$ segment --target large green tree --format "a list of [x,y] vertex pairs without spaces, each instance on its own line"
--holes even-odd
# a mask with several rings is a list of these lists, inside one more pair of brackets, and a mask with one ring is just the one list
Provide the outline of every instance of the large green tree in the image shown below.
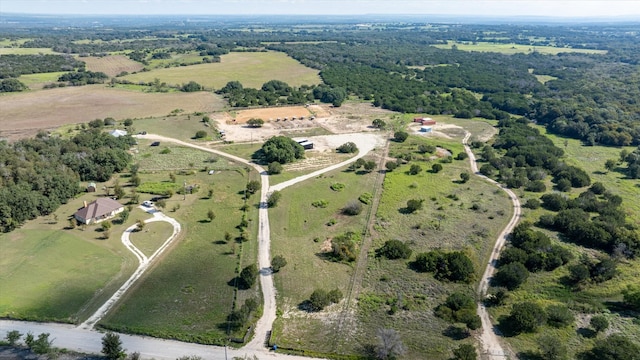
[[265,159],[268,163],[277,162],[283,164],[295,161],[297,159],[304,158],[304,148],[291,138],[284,136],[276,136],[269,139],[263,144],[262,149]]

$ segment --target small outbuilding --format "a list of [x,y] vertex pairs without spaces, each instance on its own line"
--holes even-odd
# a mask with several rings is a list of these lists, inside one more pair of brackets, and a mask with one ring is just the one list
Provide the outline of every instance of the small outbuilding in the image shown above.
[[93,182],[91,182],[87,185],[86,190],[88,192],[96,192],[97,188],[96,184]]
[[123,130],[120,130],[116,129],[109,132],[110,135],[117,138],[118,137],[125,136],[127,135],[127,131]]
[[306,140],[304,142],[300,142],[300,144],[305,150],[309,150],[314,148],[314,146],[313,142]]
[[433,132],[432,131],[432,127],[428,126],[423,126],[420,128],[420,132],[429,133]]

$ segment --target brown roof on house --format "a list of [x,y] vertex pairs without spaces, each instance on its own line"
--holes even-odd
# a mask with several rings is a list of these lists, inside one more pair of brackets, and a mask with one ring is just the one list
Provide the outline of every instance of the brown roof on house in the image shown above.
[[124,206],[117,201],[110,198],[99,198],[76,212],[75,215],[83,219],[91,219],[98,218],[107,214]]

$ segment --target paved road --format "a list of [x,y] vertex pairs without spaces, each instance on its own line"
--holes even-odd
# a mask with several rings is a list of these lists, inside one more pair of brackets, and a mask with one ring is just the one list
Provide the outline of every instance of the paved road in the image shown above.
[[[495,271],[500,252],[504,246],[509,234],[517,224],[521,215],[521,208],[519,200],[514,192],[495,181],[479,173],[475,157],[468,144],[471,133],[466,132],[463,142],[465,150],[469,157],[471,168],[474,174],[502,189],[511,199],[514,211],[510,220],[498,237],[492,251],[491,256],[480,281],[477,291],[480,299],[485,298],[489,284],[489,280]],[[477,310],[482,322],[482,332],[480,337],[480,341],[483,347],[483,359],[496,360],[503,360],[509,356],[514,356],[509,352],[505,351],[501,344],[498,336],[484,305],[481,300],[478,304]]]

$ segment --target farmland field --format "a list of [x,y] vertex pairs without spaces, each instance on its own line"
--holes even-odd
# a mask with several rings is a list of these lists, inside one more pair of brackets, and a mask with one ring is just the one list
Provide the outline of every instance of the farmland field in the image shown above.
[[112,77],[117,75],[124,71],[129,72],[129,73],[142,70],[143,66],[142,64],[134,61],[123,55],[110,55],[112,56],[96,57],[80,57],[78,60],[85,62],[87,71],[102,72]]
[[454,44],[459,50],[466,51],[491,52],[497,52],[505,54],[529,53],[536,52],[549,55],[555,55],[562,52],[569,53],[598,54],[606,54],[607,50],[583,49],[564,48],[549,46],[539,46],[515,44],[505,44],[486,42],[478,42],[474,44],[466,42],[462,43],[451,41],[447,44],[431,45],[441,49],[450,49]]
[[198,111],[207,112],[218,110],[223,106],[222,99],[211,93],[204,92],[188,93],[143,93],[110,88],[103,85],[92,85],[88,86],[59,88],[44,91],[30,92],[0,96],[0,106],[3,110],[0,114],[0,130],[4,137],[14,138],[37,134],[37,130],[44,129],[50,130],[65,124],[87,122],[97,118],[111,117],[118,119],[166,115],[175,109],[182,109],[186,112],[194,112]]
[[[123,299],[117,306],[100,324],[109,328],[161,337],[205,343],[225,344],[226,316],[232,309],[234,298],[233,280],[238,266],[243,267],[256,261],[257,248],[256,239],[258,195],[250,197],[248,214],[249,226],[249,241],[240,243],[233,239],[239,235],[236,227],[241,221],[243,198],[241,194],[249,177],[242,165],[210,176],[201,172],[194,175],[177,175],[176,183],[181,184],[186,181],[190,185],[197,185],[200,189],[197,193],[187,196],[185,201],[180,194],[167,199],[166,214],[177,219],[183,226],[183,232],[179,241]],[[149,172],[140,170],[141,181],[167,181],[169,172]],[[239,306],[249,297],[259,298],[259,288],[238,291]],[[208,210],[213,210],[217,217],[211,222],[206,219]],[[231,240],[225,242],[225,231],[233,235]],[[207,192],[210,188],[214,190],[214,196],[208,199]],[[254,180],[258,177],[253,171],[249,176]]]
[[259,88],[266,82],[270,80],[281,80],[292,86],[309,85],[321,83],[317,70],[305,67],[293,59],[282,53],[274,52],[233,52],[221,57],[221,63],[202,64],[180,67],[165,68],[129,75],[122,78],[134,82],[142,81],[151,83],[156,77],[166,83],[179,85],[190,81],[194,81],[208,88],[220,89],[230,81],[240,81],[244,87]]

